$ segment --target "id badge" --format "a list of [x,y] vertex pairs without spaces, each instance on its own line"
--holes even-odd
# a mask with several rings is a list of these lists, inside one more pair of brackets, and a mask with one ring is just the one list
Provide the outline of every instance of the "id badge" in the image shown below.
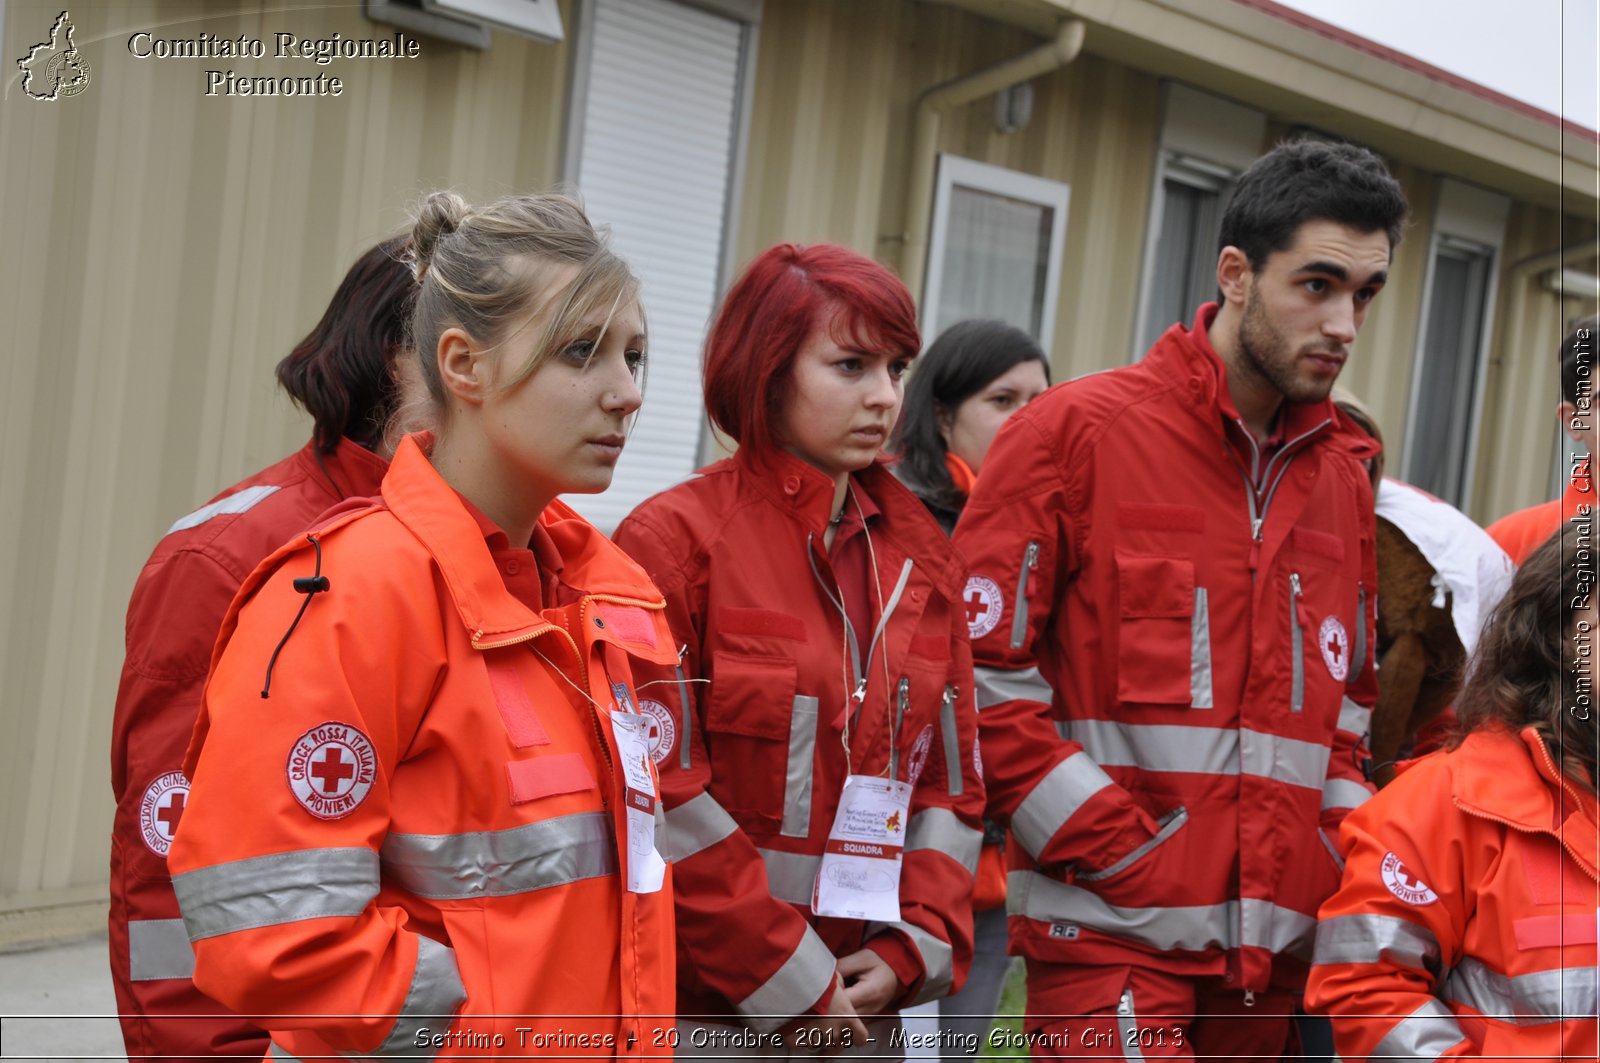
[[814,886],[812,913],[822,916],[889,922],[900,920],[899,886],[911,791],[910,783],[873,776],[850,775],[846,780]]
[[613,709],[610,715],[624,777],[628,856],[628,890],[637,893],[653,893],[662,889],[666,864],[655,848],[655,814],[658,796],[649,753],[648,729],[649,717]]

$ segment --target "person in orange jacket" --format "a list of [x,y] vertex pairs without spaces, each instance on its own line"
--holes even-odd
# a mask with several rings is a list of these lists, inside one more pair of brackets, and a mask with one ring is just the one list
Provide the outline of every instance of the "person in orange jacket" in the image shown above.
[[190,790],[180,767],[198,714],[204,681],[219,627],[242,581],[267,555],[343,499],[376,494],[393,447],[383,432],[404,391],[392,370],[404,350],[414,288],[407,237],[395,237],[370,248],[351,266],[317,325],[277,366],[278,383],[315,421],[314,437],[299,451],[232,486],[173,524],[157,545],[134,585],[126,620],[126,652],[114,713],[111,752],[112,787],[117,804],[111,840],[109,943],[111,973],[127,1055],[153,1061],[261,1054],[267,1049],[267,1032],[194,989],[193,956],[179,913],[165,859]]
[[982,837],[983,787],[979,773],[969,651],[958,597],[965,569],[932,516],[877,460],[900,408],[903,374],[920,347],[911,296],[888,269],[842,246],[785,244],[760,254],[729,291],[706,341],[704,399],[713,422],[740,444],[738,453],[639,505],[616,531],[616,542],[640,560],[665,593],[682,656],[676,666],[640,668],[658,730],[654,756],[662,769],[667,831],[677,885],[680,1052],[689,1055],[747,1054],[796,1049],[903,1051],[888,1017],[869,1044],[862,1021],[959,989],[972,953],[970,892]]
[[403,438],[377,498],[344,506],[266,560],[247,581],[225,620],[185,769],[194,785],[169,859],[201,990],[269,1027],[272,1059],[349,1055],[421,1058],[502,1054],[627,1057],[668,1054],[673,985],[670,877],[654,840],[656,786],[629,661],[670,665],[675,656],[661,597],[643,571],[555,496],[607,487],[641,397],[635,377],[644,359],[645,329],[636,281],[571,198],[516,196],[475,211],[451,193],[435,193],[423,204],[413,232],[419,281],[412,331],[439,432]]
[[[1044,351],[1029,333],[999,320],[968,319],[945,329],[917,360],[906,387],[904,408],[893,446],[898,459],[891,471],[921,500],[947,533],[952,533],[995,436],[1004,421],[1050,386],[1050,366]],[[974,891],[974,958],[967,982],[959,992],[927,1006],[939,1022],[938,1052],[925,1053],[956,1063],[971,1058],[964,1048],[989,1033],[1010,963],[1008,953],[1003,828],[987,822]]]
[[1600,904],[1600,814],[1597,810],[1597,725],[1593,662],[1600,627],[1591,518],[1550,539],[1527,559],[1490,619],[1457,708],[1465,733],[1451,749],[1405,765],[1395,781],[1346,819],[1341,833],[1349,853],[1341,887],[1321,908],[1307,1006],[1331,1016],[1339,1055],[1348,1063],[1400,1058],[1594,1059],[1600,1051],[1596,935]]
[[1596,414],[1595,351],[1596,333],[1600,328],[1600,316],[1591,315],[1578,323],[1563,340],[1558,353],[1562,396],[1557,415],[1563,430],[1584,449],[1584,456],[1574,460],[1569,480],[1561,498],[1509,513],[1488,526],[1487,532],[1518,565],[1566,520],[1587,519],[1597,505],[1590,464],[1600,435]]

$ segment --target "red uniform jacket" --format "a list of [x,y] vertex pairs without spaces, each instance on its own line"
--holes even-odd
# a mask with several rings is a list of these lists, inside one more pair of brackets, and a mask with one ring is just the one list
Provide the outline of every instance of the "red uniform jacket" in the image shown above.
[[244,579],[270,552],[306,529],[321,512],[349,497],[375,494],[388,463],[347,439],[333,453],[319,456],[312,444],[232,487],[173,525],[148,560],[133,590],[126,621],[126,653],[114,716],[111,761],[116,810],[111,846],[109,935],[112,977],[128,1055],[152,1059],[258,1054],[266,1050],[267,1033],[224,1009],[192,986],[193,956],[172,891],[165,858],[189,790],[180,768],[198,714],[203,684],[222,619]]
[[990,815],[1008,821],[1012,832],[1008,897],[1013,948],[1030,957],[1060,963],[1150,965],[1172,973],[1218,975],[1242,990],[1299,984],[1310,957],[1317,906],[1336,887],[1340,866],[1331,838],[1343,813],[1369,796],[1357,750],[1376,694],[1371,646],[1375,620],[1375,522],[1371,486],[1360,463],[1376,446],[1328,403],[1284,407],[1279,449],[1259,453],[1227,397],[1222,365],[1206,339],[1209,305],[1191,330],[1174,325],[1141,363],[1057,386],[1017,413],[1000,431],[954,539],[973,567],[965,598],[972,631]]
[[1594,795],[1563,776],[1535,731],[1528,727],[1519,736],[1501,728],[1475,732],[1455,750],[1414,762],[1373,800],[1346,819],[1343,831],[1350,854],[1341,889],[1322,906],[1307,1005],[1332,1017],[1338,1053],[1347,1062],[1402,1058],[1595,1059],[1598,1051],[1596,907],[1600,899],[1600,826]]
[[[546,508],[536,535],[559,565],[537,611],[508,587],[516,557],[498,565],[479,522],[409,436],[398,450],[376,503],[331,516],[315,535],[274,553],[247,582],[225,622],[189,757],[193,790],[170,860],[184,921],[196,950],[195,984],[240,1013],[264,1017],[277,1056],[669,1055],[673,981],[670,878],[657,893],[630,892],[627,810],[638,788],[623,785],[630,767],[650,773],[646,755],[623,764],[610,712],[635,710],[628,659],[675,660],[660,597],[641,569],[559,501]],[[319,570],[330,586],[308,600],[294,584]]]
[[[895,1006],[947,995],[963,982],[972,947],[970,892],[981,840],[982,782],[977,772],[969,648],[957,603],[964,567],[923,505],[880,466],[855,474],[882,514],[869,526],[886,618],[850,737],[855,774],[885,774],[914,783],[900,885],[902,921],[883,925],[811,916],[812,887],[847,772],[841,735],[855,679],[829,557],[822,547],[833,491],[833,480],[789,454],[757,455],[747,449],[640,505],[617,530],[616,540],[646,567],[668,598],[670,626],[684,649],[678,667],[637,669],[664,736],[658,752],[678,899],[680,1013],[712,1016],[739,1014],[753,1028],[769,1030],[827,1000],[837,958],[869,944],[891,965],[904,988]],[[871,632],[857,632],[859,657],[866,661]]]

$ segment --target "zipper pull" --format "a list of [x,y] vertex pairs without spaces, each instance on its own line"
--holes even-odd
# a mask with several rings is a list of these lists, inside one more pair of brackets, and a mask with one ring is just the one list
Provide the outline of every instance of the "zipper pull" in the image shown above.
[[850,697],[859,707],[864,702],[868,680],[864,677],[859,679]]
[[1301,579],[1299,573],[1291,573],[1290,580],[1292,592],[1294,596],[1297,600],[1301,597],[1302,591]]
[[1253,991],[1245,990],[1243,1003],[1246,1008],[1253,1008],[1255,1004],[1255,995]]
[[1252,519],[1251,542],[1248,565],[1251,572],[1255,573],[1258,568],[1262,543],[1262,533],[1263,521],[1261,517]]

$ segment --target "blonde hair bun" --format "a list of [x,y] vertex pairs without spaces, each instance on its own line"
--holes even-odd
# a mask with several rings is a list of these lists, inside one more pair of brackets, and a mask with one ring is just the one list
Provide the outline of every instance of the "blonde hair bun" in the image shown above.
[[439,240],[456,232],[471,213],[470,205],[457,193],[450,191],[436,191],[427,196],[418,209],[412,231],[413,249],[416,276],[419,282],[431,263]]

